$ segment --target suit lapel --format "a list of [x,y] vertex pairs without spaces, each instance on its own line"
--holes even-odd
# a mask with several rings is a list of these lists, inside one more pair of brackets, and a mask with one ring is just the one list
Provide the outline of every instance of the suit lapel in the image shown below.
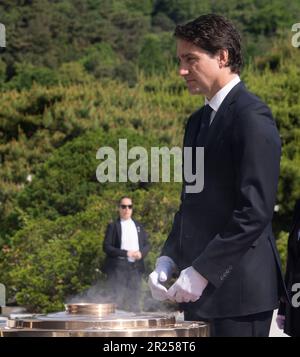
[[226,127],[230,122],[225,118],[232,113],[230,109],[231,105],[235,100],[238,93],[244,86],[243,82],[239,82],[227,95],[221,104],[217,112],[209,129],[206,143],[205,148],[205,156],[210,150],[214,144],[217,144],[219,138]]
[[118,219],[116,223],[117,237],[120,248],[121,246],[121,233],[122,235],[121,230],[121,226],[120,219]]
[[142,246],[142,244],[141,230],[139,224],[134,220],[133,220],[135,224],[137,231],[139,246],[140,250]]

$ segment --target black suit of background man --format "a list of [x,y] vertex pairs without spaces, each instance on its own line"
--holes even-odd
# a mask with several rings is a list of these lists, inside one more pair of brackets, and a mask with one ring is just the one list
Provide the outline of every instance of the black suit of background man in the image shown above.
[[[144,258],[147,254],[149,252],[150,246],[148,242],[148,236],[143,227],[139,222],[133,220],[137,231],[140,256],[141,257],[134,262],[128,262],[128,251],[121,249],[121,241],[122,235],[120,218],[108,225],[103,245],[104,252],[106,253],[106,257],[103,271],[107,274],[110,293],[114,301],[117,305],[119,309],[123,309],[133,311],[140,311],[140,298],[142,275],[145,269],[144,264]],[[126,197],[122,202],[127,199]]]
[[[300,298],[299,294],[300,284],[300,199],[296,203],[294,211],[294,215],[292,224],[288,240],[288,253],[285,280],[290,297],[291,302],[293,302],[293,294],[294,296],[296,306],[294,306],[287,301],[281,303],[278,314],[284,316],[285,316],[284,328],[284,332],[289,335],[295,337],[300,337]],[[299,284],[296,290],[292,292],[292,288],[294,284]]]

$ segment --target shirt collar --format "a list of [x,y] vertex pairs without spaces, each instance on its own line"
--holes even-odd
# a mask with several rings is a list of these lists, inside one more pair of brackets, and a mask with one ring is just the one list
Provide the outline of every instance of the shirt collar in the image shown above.
[[212,109],[216,112],[217,112],[223,101],[227,95],[231,90],[234,86],[240,82],[240,77],[237,75],[223,87],[209,100],[206,97],[205,100],[205,105],[208,104],[209,104]]
[[132,221],[132,218],[126,219],[120,218],[120,221],[123,222],[128,222],[128,223]]

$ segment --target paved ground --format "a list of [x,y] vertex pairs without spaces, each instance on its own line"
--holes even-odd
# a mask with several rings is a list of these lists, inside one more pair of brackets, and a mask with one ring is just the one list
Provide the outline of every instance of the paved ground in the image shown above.
[[273,316],[271,327],[270,333],[269,337],[289,337],[285,334],[284,334],[282,330],[278,329],[276,322],[277,310],[275,310]]

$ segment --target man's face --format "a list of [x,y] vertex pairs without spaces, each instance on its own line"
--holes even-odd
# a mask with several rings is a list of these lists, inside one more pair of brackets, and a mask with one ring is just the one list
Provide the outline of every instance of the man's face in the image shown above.
[[127,220],[127,219],[131,218],[132,214],[132,203],[131,199],[127,198],[123,198],[119,206],[119,210],[120,218],[123,219]]
[[179,62],[179,73],[186,81],[188,89],[191,94],[200,94],[205,95],[209,100],[214,94],[217,80],[220,73],[219,59],[217,55],[213,56],[190,42],[181,39],[177,39],[177,55]]

